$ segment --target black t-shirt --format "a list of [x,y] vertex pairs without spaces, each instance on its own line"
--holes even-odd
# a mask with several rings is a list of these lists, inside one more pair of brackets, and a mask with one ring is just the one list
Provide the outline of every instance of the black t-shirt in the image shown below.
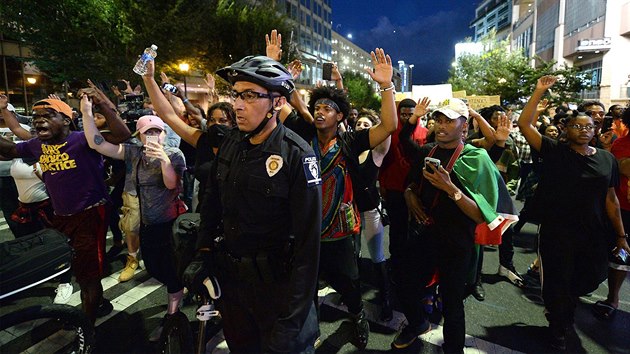
[[613,155],[607,151],[598,148],[593,156],[584,156],[570,149],[568,145],[543,136],[540,155],[544,159],[539,186],[541,190],[541,205],[544,209],[542,223],[551,227],[558,227],[565,230],[575,230],[575,234],[584,234],[601,233],[609,224],[605,204],[608,189],[619,184],[618,165]]
[[[433,227],[429,228],[433,235],[440,238],[449,243],[463,248],[472,247],[474,240],[474,233],[476,224],[473,220],[463,213],[453,200],[448,197],[447,193],[436,188],[426,180],[422,182],[422,188],[420,192],[421,200],[427,214],[433,218],[434,222]],[[429,153],[436,143],[429,143],[421,147],[417,158],[409,173],[408,180],[419,185],[423,179],[422,172],[424,165],[424,159]],[[438,147],[432,157],[440,160],[443,167],[446,168],[455,150],[456,149],[442,149]],[[451,172],[450,175],[451,181],[465,194],[463,187],[455,174]]]

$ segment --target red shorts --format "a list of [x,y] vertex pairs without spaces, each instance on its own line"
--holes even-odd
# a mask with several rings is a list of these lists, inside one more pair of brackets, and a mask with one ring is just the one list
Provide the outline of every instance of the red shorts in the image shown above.
[[53,228],[64,234],[69,238],[71,247],[73,248],[75,253],[72,262],[72,271],[75,276],[78,283],[94,280],[100,280],[103,275],[105,256],[105,247],[106,235],[109,224],[109,215],[111,207],[109,204],[105,204],[87,209],[74,215],[64,216],[55,215],[53,221]]

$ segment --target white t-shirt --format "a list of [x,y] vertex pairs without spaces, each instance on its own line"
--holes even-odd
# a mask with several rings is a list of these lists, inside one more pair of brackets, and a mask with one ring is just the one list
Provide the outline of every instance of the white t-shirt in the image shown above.
[[18,192],[18,199],[23,203],[36,203],[45,200],[49,198],[45,185],[42,180],[38,178],[33,169],[35,165],[41,175],[42,171],[39,162],[31,166],[23,162],[21,158],[12,159],[12,164],[10,168],[10,172],[15,181]]

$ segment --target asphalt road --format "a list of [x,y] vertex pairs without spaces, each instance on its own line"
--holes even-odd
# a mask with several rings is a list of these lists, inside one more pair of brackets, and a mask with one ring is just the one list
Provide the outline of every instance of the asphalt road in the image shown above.
[[[466,353],[550,353],[546,343],[546,323],[538,290],[518,288],[496,274],[498,266],[498,253],[496,248],[487,248],[482,275],[487,300],[480,302],[469,296],[465,303],[467,328]],[[149,334],[157,327],[166,310],[166,289],[142,270],[130,282],[118,283],[116,279],[124,264],[124,254],[110,264],[111,275],[103,280],[105,295],[114,305],[114,313],[97,321],[97,353],[146,353],[155,352],[156,346],[148,340]],[[580,299],[576,314],[575,325],[576,335],[570,339],[570,352],[589,353],[630,353],[630,278],[621,289],[620,308],[612,321],[606,322],[595,319],[591,313],[591,304],[606,297],[608,288],[604,282],[594,293]],[[339,295],[327,288],[320,291],[322,344],[317,353],[348,353],[358,351],[350,342],[350,327],[344,305],[339,305]],[[369,259],[361,258],[361,267],[364,295],[372,332],[366,352],[387,352],[398,328],[404,323],[404,316],[397,311],[393,320],[388,323],[381,323],[376,320],[378,309]],[[31,305],[52,303],[56,282],[48,282],[4,300],[0,304],[0,315]],[[50,352],[45,342],[29,343],[35,328],[8,333],[0,332],[0,353],[24,352],[37,353]],[[535,256],[535,225],[526,225],[521,235],[515,237],[515,253],[514,262],[518,270],[524,273]],[[422,336],[422,340],[408,348],[407,352],[424,353],[441,353],[441,326]],[[207,348],[207,352],[227,352],[225,342],[221,343],[220,326],[214,325],[207,331],[210,337],[214,336]],[[0,218],[0,240],[13,239],[4,222]],[[197,304],[187,303],[182,310],[193,320]],[[69,304],[78,306],[80,302],[77,284]],[[436,312],[433,321],[439,325],[440,317]],[[367,249],[362,252],[367,258]]]

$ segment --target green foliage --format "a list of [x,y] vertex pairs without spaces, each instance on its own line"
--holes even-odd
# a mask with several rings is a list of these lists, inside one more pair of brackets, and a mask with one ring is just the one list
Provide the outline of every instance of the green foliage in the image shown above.
[[554,75],[560,78],[552,90],[553,94],[551,98],[552,104],[556,104],[564,102],[580,102],[579,94],[583,89],[587,89],[588,74],[579,72],[576,68],[568,67],[554,68],[556,62],[545,62],[538,59],[539,65],[535,68],[530,67],[530,60],[520,51],[509,51],[509,40],[497,41],[491,33],[481,41],[485,49],[481,55],[465,54],[458,58],[456,65],[450,69],[448,83],[452,83],[454,91],[465,90],[468,95],[500,95],[503,103],[522,105],[533,91],[538,78],[544,75]]
[[177,69],[179,63],[188,62],[192,70],[201,73],[214,71],[247,55],[264,54],[265,46],[265,35],[275,28],[282,33],[290,33],[290,29],[268,0],[258,1],[255,7],[250,2],[235,0],[65,0],[57,1],[19,0],[2,0],[0,4],[0,32],[11,38],[20,40],[32,49],[35,64],[55,82],[95,80],[113,80],[124,78],[140,81],[131,70],[136,60],[145,48],[152,44],[158,45],[157,70],[175,76],[181,76]]
[[360,73],[346,72],[342,73],[344,87],[347,91],[349,100],[354,108],[368,108],[376,111],[380,111],[381,103],[380,97],[374,92],[371,81],[363,77]]

